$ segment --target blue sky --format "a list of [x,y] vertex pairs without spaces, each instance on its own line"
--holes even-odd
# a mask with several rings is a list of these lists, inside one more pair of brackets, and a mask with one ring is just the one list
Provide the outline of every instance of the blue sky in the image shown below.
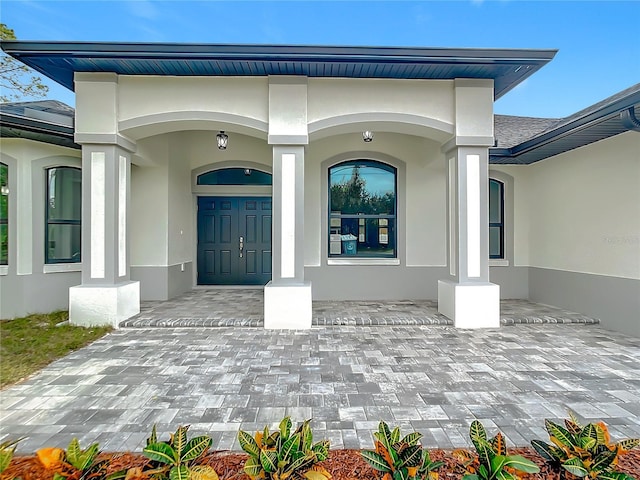
[[[495,112],[503,114],[548,117],[565,117],[640,81],[640,44],[637,27],[640,16],[640,1],[569,1],[465,0],[441,2],[433,1],[247,1],[111,0],[96,1],[20,0],[1,0],[0,21],[13,29],[21,40],[151,42],[246,43],[393,46],[560,49],[554,60],[496,103]],[[49,97],[74,105],[73,94],[62,87],[52,86]]]

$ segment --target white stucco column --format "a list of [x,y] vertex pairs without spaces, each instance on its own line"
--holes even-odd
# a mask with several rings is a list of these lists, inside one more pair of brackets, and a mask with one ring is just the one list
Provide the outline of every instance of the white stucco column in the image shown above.
[[442,148],[447,164],[447,183],[448,227],[447,242],[449,277],[438,282],[438,311],[451,319],[458,328],[494,328],[500,325],[500,299],[499,286],[489,282],[488,162],[488,147],[493,144],[493,80],[456,79],[454,83],[454,94],[456,123],[455,136]]
[[307,329],[311,327],[312,313],[312,302],[311,283],[304,280],[304,145],[308,144],[307,123],[307,84],[306,77],[269,77],[269,142],[273,147],[273,191],[272,280],[264,288],[264,311],[265,329]]
[[70,323],[78,325],[110,325],[117,327],[120,322],[140,312],[140,284],[130,280],[129,265],[129,219],[131,152],[121,146],[112,144],[82,144],[82,182],[83,200],[82,223],[82,285],[70,288]]
[[456,327],[465,328],[481,328],[500,327],[499,299],[499,286],[489,282],[488,187],[488,149],[484,147],[458,147],[446,154],[448,169],[448,254],[449,278],[438,281],[438,308],[439,312],[452,319]]

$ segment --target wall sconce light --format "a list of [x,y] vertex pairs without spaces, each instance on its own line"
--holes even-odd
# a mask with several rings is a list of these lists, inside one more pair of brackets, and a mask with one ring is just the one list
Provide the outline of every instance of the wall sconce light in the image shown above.
[[228,143],[228,135],[225,134],[224,131],[220,131],[216,136],[217,144],[219,150],[226,150]]
[[374,133],[371,131],[363,131],[362,135],[363,137],[363,141],[367,143],[372,142],[374,137]]
[[244,175],[246,176],[250,176],[252,172],[253,171],[249,168],[245,168],[244,171]]
[[8,196],[10,192],[9,187],[6,185],[2,185],[0,188],[0,194],[4,196]]

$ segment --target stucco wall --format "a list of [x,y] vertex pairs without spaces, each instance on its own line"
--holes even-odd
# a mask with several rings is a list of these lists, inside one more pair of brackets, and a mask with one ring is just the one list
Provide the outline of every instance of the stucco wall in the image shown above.
[[45,237],[45,168],[60,166],[80,167],[81,155],[79,150],[22,139],[12,138],[0,138],[0,160],[9,166],[9,252],[8,265],[2,270],[7,273],[0,275],[0,318],[7,318],[68,308],[68,287],[80,284],[80,275],[81,263],[57,265],[50,270],[44,265]]
[[455,121],[453,81],[443,80],[424,81],[412,80],[404,80],[400,89],[398,81],[381,79],[331,79],[309,78],[308,83],[308,114],[309,130],[312,135],[320,129],[319,136],[333,135],[348,132],[358,132],[365,128],[381,131],[402,132],[433,137],[443,141],[453,134]]
[[178,134],[171,134],[169,149],[168,182],[168,265],[180,264],[191,261],[192,250],[191,245],[195,230],[192,220],[192,211],[193,203],[191,189],[191,174],[188,160],[184,154],[186,141]]
[[635,279],[640,279],[640,134],[629,132],[534,164],[529,167],[530,243],[530,266]]
[[605,327],[640,337],[640,220],[640,134],[628,132],[527,166],[491,166],[492,170],[504,172],[513,177],[515,214],[513,224],[506,227],[514,229],[514,265],[528,270],[528,297],[534,301],[554,305],[598,318]]
[[136,117],[175,111],[225,112],[264,121],[268,120],[268,81],[266,77],[165,77],[143,76],[120,76],[118,81],[119,95],[119,121],[126,120]]
[[490,170],[504,172],[513,177],[515,218],[512,226],[515,240],[514,265],[525,266],[634,279],[640,279],[640,134],[629,132],[526,166],[491,165]]
[[166,266],[168,261],[168,236],[167,228],[169,220],[168,199],[168,166],[169,140],[168,136],[158,136],[143,140],[145,148],[153,158],[154,166],[132,166],[131,173],[130,244],[130,260],[132,266]]

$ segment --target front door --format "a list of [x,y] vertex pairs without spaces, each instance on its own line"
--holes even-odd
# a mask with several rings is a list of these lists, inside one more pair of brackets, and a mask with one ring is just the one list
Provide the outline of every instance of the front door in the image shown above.
[[271,280],[271,218],[272,201],[270,197],[199,197],[197,222],[198,236],[197,261],[199,285],[263,285]]

